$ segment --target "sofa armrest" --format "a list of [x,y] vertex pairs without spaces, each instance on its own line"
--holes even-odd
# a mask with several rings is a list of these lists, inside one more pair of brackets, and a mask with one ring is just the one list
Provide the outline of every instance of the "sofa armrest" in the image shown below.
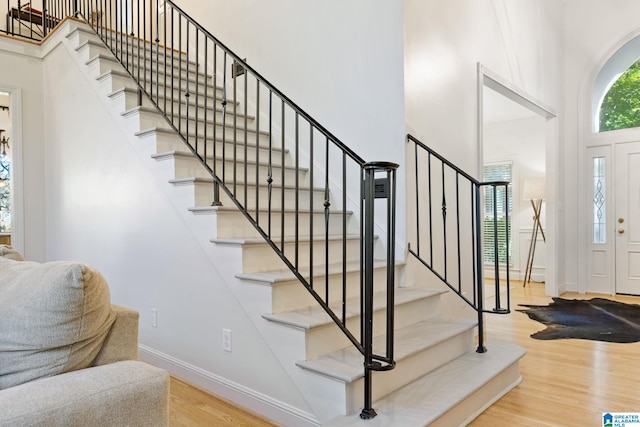
[[33,381],[0,391],[0,427],[20,426],[22,427],[53,426],[78,427],[83,426],[126,426],[157,427],[168,426],[169,375],[166,371],[138,361],[124,361],[116,363],[94,367]]
[[112,305],[112,309],[116,315],[116,318],[109,333],[106,338],[101,349],[93,363],[94,366],[103,365],[125,360],[139,360],[138,341],[138,330],[139,314],[137,311],[124,307]]

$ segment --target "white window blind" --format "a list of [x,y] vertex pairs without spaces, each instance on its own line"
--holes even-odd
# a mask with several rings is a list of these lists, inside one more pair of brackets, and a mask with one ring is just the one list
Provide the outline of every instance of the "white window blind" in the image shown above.
[[[484,262],[494,262],[496,258],[496,249],[499,262],[503,263],[511,259],[511,220],[513,208],[512,185],[510,184],[506,190],[504,186],[496,187],[495,194],[492,186],[485,186],[483,190],[483,202],[484,228],[483,232]],[[484,182],[499,181],[503,181],[512,182],[512,163],[502,163],[498,164],[484,165]],[[494,230],[497,226],[497,246],[495,243],[495,235]]]

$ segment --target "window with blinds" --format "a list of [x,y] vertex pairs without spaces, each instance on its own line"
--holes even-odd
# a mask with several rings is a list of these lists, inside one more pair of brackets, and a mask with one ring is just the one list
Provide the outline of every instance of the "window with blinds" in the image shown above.
[[[510,184],[505,192],[505,187],[497,187],[495,192],[492,186],[485,186],[483,189],[483,219],[484,226],[483,235],[484,257],[484,262],[494,262],[497,256],[498,261],[502,263],[506,262],[511,259],[511,221],[513,209],[512,184]],[[512,163],[502,163],[498,164],[484,165],[484,182],[499,181],[505,181],[512,182],[512,171],[513,167]],[[497,226],[497,246],[495,240],[495,229]],[[507,233],[509,237],[507,241]]]

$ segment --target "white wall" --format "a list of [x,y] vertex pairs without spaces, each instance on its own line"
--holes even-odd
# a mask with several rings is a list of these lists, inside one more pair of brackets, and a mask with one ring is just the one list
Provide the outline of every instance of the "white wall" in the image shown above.
[[[23,224],[18,224],[20,230],[14,230],[12,243],[23,252],[28,259],[42,261],[46,260],[45,245],[46,240],[45,227],[46,208],[45,199],[44,127],[43,122],[42,80],[42,64],[39,55],[39,47],[26,43],[18,42],[0,36],[0,63],[12,65],[2,67],[0,74],[0,90],[16,93],[13,100],[21,111],[12,111],[12,116],[21,116],[22,122],[18,127],[12,127],[13,171],[14,178],[13,183],[15,191],[20,191],[22,199],[21,203],[14,202],[14,212],[22,212],[21,218],[14,218],[14,229],[17,221],[23,220]],[[16,236],[15,232],[24,232],[23,236]]]
[[[516,2],[503,0],[460,0],[444,1],[404,0],[405,29],[405,112],[408,131],[429,146],[474,176],[478,177],[477,94],[478,90],[477,63],[481,64],[507,82],[556,110],[562,106],[562,49],[563,3],[553,0],[528,0]],[[553,153],[560,148],[556,145],[546,152],[554,162],[561,162]],[[557,240],[563,240],[562,231],[558,229]],[[550,175],[557,168],[547,168]],[[562,260],[560,255],[557,261],[562,266]]]
[[563,155],[565,162],[564,179],[566,183],[566,219],[564,225],[566,232],[567,253],[566,272],[568,285],[581,292],[589,291],[586,286],[587,280],[587,256],[586,249],[589,242],[589,231],[588,218],[580,214],[587,205],[587,187],[578,184],[587,179],[585,167],[586,158],[585,145],[610,144],[592,133],[591,107],[591,98],[593,83],[599,70],[610,56],[627,41],[640,33],[640,25],[636,18],[640,12],[640,4],[632,0],[617,0],[613,2],[605,2],[594,0],[566,0],[565,5],[565,49],[564,95],[566,100],[564,133],[565,145]]
[[[238,0],[231,2],[223,0],[202,1],[182,0],[177,4],[255,69],[366,161],[390,161],[403,164],[405,146],[403,88],[403,22],[402,2],[387,0],[370,0],[303,2],[296,0],[276,0],[265,2],[250,0]],[[398,215],[397,240],[400,254],[404,251],[405,234],[404,213],[404,175],[401,171],[398,182]]]
[[[155,357],[182,367],[196,377],[205,378],[246,395],[262,396],[264,401],[306,412],[308,407],[298,390],[230,289],[227,277],[222,276],[207,254],[211,235],[194,236],[185,219],[190,213],[185,206],[179,211],[167,194],[173,187],[152,173],[156,161],[140,154],[136,145],[143,143],[127,134],[117,122],[119,113],[112,113],[107,106],[108,98],[96,94],[88,76],[81,72],[67,49],[60,45],[44,57],[43,93],[46,165],[47,260],[67,259],[85,262],[98,268],[109,282],[112,302],[138,310],[140,314],[140,343]],[[233,330],[233,353],[224,352],[221,347],[223,327]],[[228,262],[220,251],[219,264],[237,273],[241,268]],[[152,327],[151,308],[157,309],[157,327]]]

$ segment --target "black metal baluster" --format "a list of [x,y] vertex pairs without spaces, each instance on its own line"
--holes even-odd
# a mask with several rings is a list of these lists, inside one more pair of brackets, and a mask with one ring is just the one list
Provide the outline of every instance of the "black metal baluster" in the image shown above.
[[309,198],[309,247],[310,285],[312,290],[314,286],[313,267],[314,266],[313,259],[313,240],[314,206],[313,200],[314,196],[313,192],[314,174],[314,127],[310,122],[309,150],[310,156],[310,163],[309,161],[310,169]]
[[280,205],[281,212],[280,216],[281,242],[281,249],[284,254],[285,242],[285,184],[286,186],[285,177],[284,150],[285,142],[285,130],[286,126],[285,121],[285,103],[282,99],[281,120],[281,156],[280,160],[281,166],[281,183],[282,187],[281,196],[281,207]]
[[[218,133],[217,130],[217,106],[216,108],[217,98],[218,67],[217,56],[218,45],[214,41],[213,46],[213,85],[214,93],[213,106],[214,104],[213,113],[213,125],[212,129],[213,133],[213,151],[212,155],[213,159],[212,163],[213,165],[213,172],[216,177],[217,175],[217,157],[218,153],[217,138]],[[222,205],[219,198],[220,190],[218,181],[214,179],[214,184],[213,188],[214,194],[214,200],[212,205]],[[226,145],[226,141],[223,135],[222,140],[222,146]],[[208,122],[204,124],[205,128],[208,126]],[[223,97],[224,95],[224,88],[223,90]],[[223,98],[222,102],[224,102]]]
[[499,311],[507,313],[510,312],[510,246],[510,222],[509,218],[508,183],[505,187],[505,229],[506,251],[506,263],[505,274],[507,297],[507,305],[506,310],[500,310],[501,308],[499,292],[495,293],[498,295],[497,306]]
[[414,144],[414,151],[415,175],[416,195],[415,199],[416,205],[416,233],[417,237],[416,239],[417,251],[417,255],[420,256],[420,243],[421,239],[420,232],[420,212],[419,205],[420,207],[419,198],[419,192],[420,186],[418,160],[418,144]]
[[[471,218],[471,225],[472,247],[471,249],[473,261],[472,264],[472,272],[473,284],[477,283],[478,279],[478,273],[476,269],[477,265],[476,258],[480,256],[480,255],[477,251],[478,246],[477,241],[479,237],[479,230],[475,227],[477,227],[477,220],[475,217],[473,207],[480,201],[475,199],[476,192],[474,183],[470,181],[470,189],[471,195],[470,206],[472,207]],[[477,298],[478,298],[476,286],[473,286],[473,298],[474,304],[477,308]]]
[[394,316],[395,310],[395,245],[396,238],[395,234],[396,214],[395,205],[396,207],[396,170],[399,165],[387,165],[387,168],[392,167],[392,170],[387,169],[387,178],[389,193],[387,200],[387,326],[386,355],[390,363],[394,363],[394,324],[395,320]]
[[476,185],[476,201],[475,205],[476,217],[476,228],[477,232],[476,245],[477,256],[476,257],[477,279],[476,285],[477,287],[477,304],[478,326],[478,346],[475,352],[482,353],[487,351],[484,345],[484,326],[483,289],[482,258],[482,240],[479,235],[481,229],[481,219],[480,202],[481,198],[480,193],[480,187]]
[[[261,108],[260,103],[260,81],[256,78],[256,127],[255,125],[256,133],[256,164],[259,164],[260,152],[260,118],[259,109]],[[256,168],[255,177],[255,214],[256,224],[260,224],[259,207],[259,187],[260,183],[259,176],[259,168]]]
[[347,179],[346,152],[342,151],[342,156],[342,305],[342,316],[341,318],[343,325],[346,325],[346,316],[347,284],[347,201],[346,197],[347,193]]
[[364,277],[362,321],[363,336],[361,336],[364,353],[364,406],[360,414],[360,418],[365,419],[372,419],[377,415],[372,406],[372,398],[371,394],[372,386],[372,372],[379,362],[375,362],[373,358],[373,252],[374,218],[373,214],[374,204],[375,182],[375,169],[364,167],[364,216],[362,220],[364,224]]
[[[147,40],[151,40],[150,34],[147,34],[147,1],[143,0],[143,12],[142,10],[143,18],[143,27],[144,41],[143,46],[144,44],[143,53],[144,57],[142,61],[143,71],[142,75],[144,76],[143,89],[147,92],[147,83],[149,79],[147,76]],[[149,43],[149,49],[152,49],[151,43]]]
[[462,267],[461,249],[460,216],[460,204],[459,181],[459,174],[460,173],[456,172],[456,219],[456,226],[457,246],[458,282],[458,286],[459,292],[462,292],[462,276],[461,265]]
[[[193,148],[193,145],[189,142],[190,136],[190,124],[191,120],[190,109],[190,89],[189,60],[190,54],[189,43],[190,39],[189,34],[190,24],[188,20],[186,22],[186,29],[185,33],[186,43],[186,68],[185,77],[186,83],[184,99],[185,107],[185,114],[186,118],[185,129],[185,134],[184,134],[187,144]],[[178,65],[179,69],[182,70],[183,55],[181,53],[179,56]],[[183,100],[179,100],[181,106],[182,104]]]
[[[195,40],[195,56],[196,58],[195,73],[195,122],[194,126],[195,132],[195,152],[199,154],[199,138],[198,125],[200,122],[200,117],[199,82],[200,78],[199,41],[199,31],[194,26]],[[189,69],[189,57],[187,57],[187,75],[189,75],[188,71]],[[206,163],[206,158],[204,158],[204,162]],[[206,103],[205,108],[206,110]]]
[[[183,79],[182,74],[182,67],[178,65],[178,94],[177,98],[178,122],[178,131],[182,134],[182,124],[183,120],[182,111],[182,83]],[[178,19],[178,56],[178,63],[182,62],[181,61],[182,53],[182,18],[179,14]],[[173,61],[171,68],[173,73],[176,67],[175,61]],[[187,80],[186,86],[188,89],[188,75]],[[185,121],[188,123],[188,116]]]
[[329,138],[326,136],[325,145],[325,174],[324,205],[325,237],[325,279],[326,283],[325,290],[325,300],[328,305],[329,303],[329,231],[330,211],[329,188],[329,174],[330,170],[329,165]]
[[[267,189],[268,194],[267,199],[267,215],[268,225],[267,227],[268,231],[267,233],[269,237],[271,237],[272,227],[272,185],[273,181],[272,160],[272,142],[273,130],[272,128],[273,120],[272,101],[273,93],[270,89],[269,93],[268,110],[268,121],[269,119],[268,128],[269,135],[268,138],[268,166]],[[283,187],[280,191],[284,191]]]
[[222,183],[226,183],[226,146],[227,142],[226,135],[226,116],[227,94],[227,54],[228,53],[224,52],[223,61],[223,78],[222,91],[223,89],[222,98],[222,110],[221,117],[222,121],[221,125],[222,129],[222,150],[221,169],[222,167],[221,177]]
[[248,204],[248,92],[248,75],[245,71],[243,82],[244,98],[243,100],[244,106],[244,207],[247,208]]
[[[498,228],[497,191],[497,185],[492,185],[493,199],[493,229],[494,251],[494,281],[497,293],[496,294],[496,300],[499,301],[499,282],[500,278],[499,267],[499,247]],[[496,309],[499,307],[498,305]]]
[[429,224],[429,239],[430,245],[429,243],[430,251],[430,266],[433,266],[433,226],[432,219],[433,215],[432,206],[432,199],[431,176],[431,154],[429,151],[428,156],[427,168],[428,184],[428,190]]
[[[208,37],[204,37],[204,106],[205,104],[204,113],[204,118],[203,135],[204,141],[203,158],[206,165],[208,161],[208,113],[210,108],[209,105],[209,91],[208,64]],[[215,116],[215,86],[214,88],[214,100],[211,104],[212,112]],[[199,132],[198,126],[196,126],[196,132]],[[215,157],[213,160],[215,164]],[[246,202],[245,205],[246,208]]]
[[441,162],[441,168],[442,190],[442,210],[443,232],[443,248],[444,270],[444,277],[446,283],[448,275],[447,262],[447,205],[446,198],[445,175],[445,166],[444,162]]
[[[167,72],[168,60],[168,56],[167,52],[168,48],[167,39],[167,4],[165,1],[163,9],[163,44],[164,58],[164,62],[163,69],[164,67],[163,78],[164,85],[163,111],[166,117],[168,112],[167,107],[169,86]],[[171,88],[172,91],[172,85]]]
[[[237,137],[238,133],[237,120],[237,76],[232,72],[233,84],[233,105],[232,109],[233,113],[233,194],[237,196],[237,143],[238,145]],[[230,66],[234,67],[236,63],[236,59],[234,59],[234,63]]]
[[[299,174],[298,172],[300,167],[299,160],[299,151],[300,147],[299,132],[299,113],[296,112],[295,117],[295,168],[296,172],[295,179],[295,199],[294,203],[295,219],[294,228],[295,226],[294,259],[294,265],[297,270],[299,266],[299,214],[300,216],[299,207]],[[309,214],[313,216],[313,213]]]
[[[174,63],[174,59],[176,47],[175,48],[174,29],[174,20],[175,22],[174,10],[175,9],[171,8],[171,17],[170,21],[171,29],[171,64],[170,68],[171,78],[171,100],[170,104],[171,112],[170,116],[171,118],[171,122],[175,125],[176,120],[174,111],[175,99],[175,95],[176,87],[175,89]],[[178,93],[178,99],[181,89],[182,82],[178,81],[178,85],[177,89]],[[176,127],[180,130],[181,124],[181,117],[178,117],[178,122]],[[145,50],[145,56],[146,54],[146,48]]]

